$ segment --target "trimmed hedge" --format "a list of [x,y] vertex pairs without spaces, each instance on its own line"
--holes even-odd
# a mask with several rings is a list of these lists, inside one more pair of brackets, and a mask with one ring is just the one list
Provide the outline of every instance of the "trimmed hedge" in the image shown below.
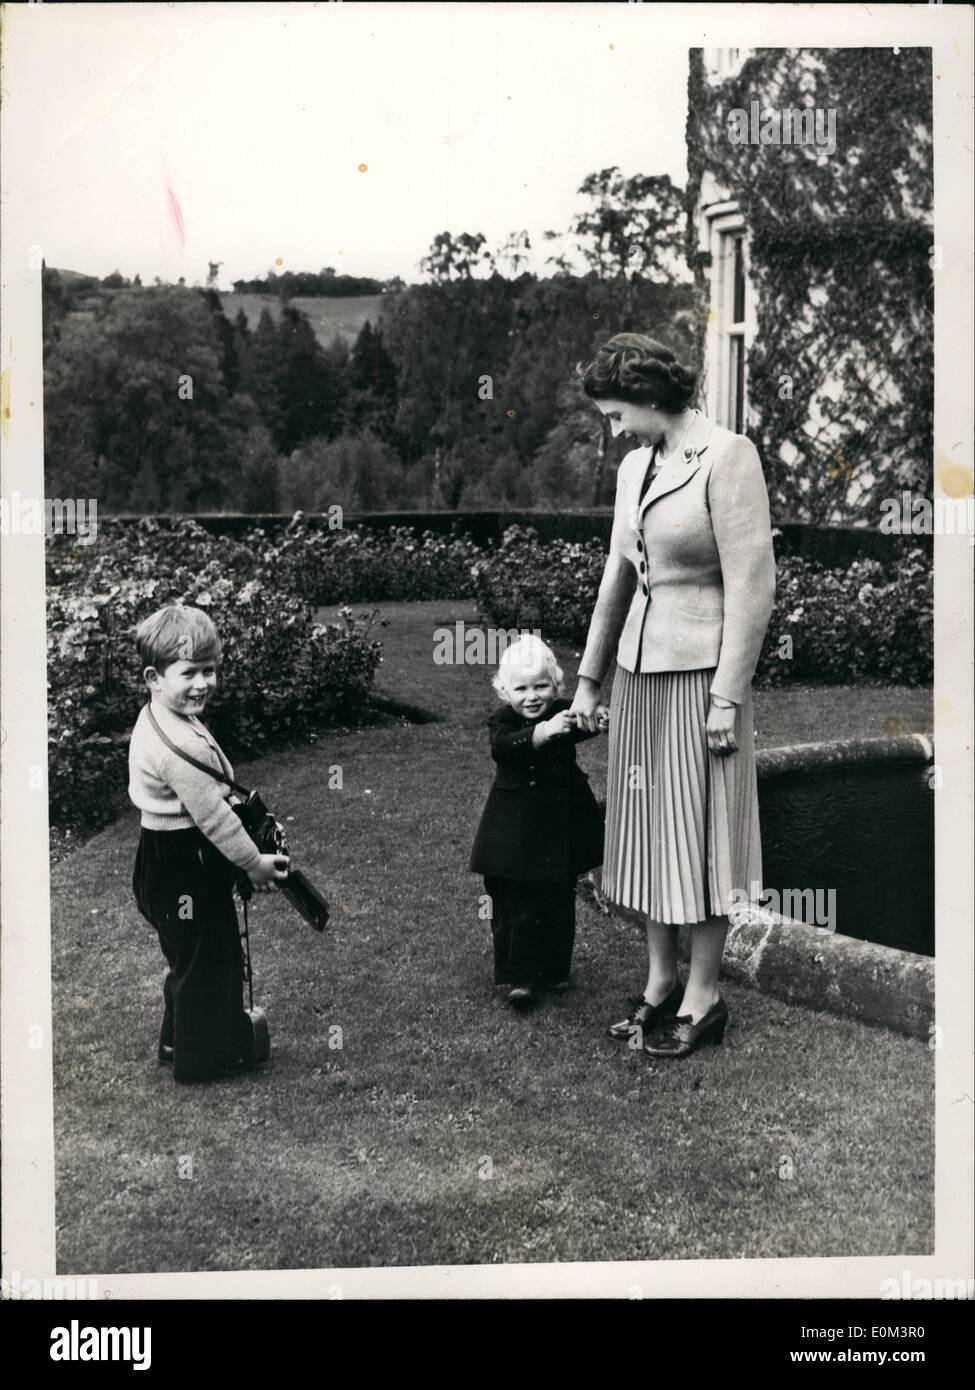
[[[913,685],[930,683],[933,670],[933,573],[929,558],[917,548],[904,558],[892,578],[878,561],[859,560],[842,569],[831,569],[797,556],[784,556],[778,560],[777,598],[756,673],[775,685],[791,679],[844,683],[876,680]],[[499,549],[486,555],[474,566],[474,593],[484,616],[499,627],[540,626],[543,636],[582,645],[585,641],[605,559],[603,547],[594,541],[584,546],[558,541],[543,546],[531,529],[511,527]]]
[[[407,527],[419,536],[465,537],[482,550],[501,543],[505,531],[513,525],[532,528],[543,543],[561,540],[583,544],[595,538],[608,547],[612,523],[611,507],[574,511],[529,511],[507,510],[443,512],[344,513],[342,530],[330,530],[328,514],[300,513],[304,529],[335,537],[358,528],[381,534]],[[857,559],[874,559],[891,566],[899,564],[903,555],[915,547],[932,554],[933,536],[889,533],[874,528],[811,525],[803,523],[777,522],[776,554],[794,554],[831,566],[845,565]],[[293,517],[283,514],[251,515],[212,514],[191,518],[211,535],[244,542],[257,529],[273,544],[293,526]],[[142,518],[117,515],[99,519],[99,530],[113,537],[139,524]],[[153,519],[163,527],[182,523],[182,518],[160,516]]]
[[[465,597],[471,590],[471,566],[482,553],[468,535],[443,536],[427,531],[420,535],[410,528],[391,527],[380,532],[366,529],[327,530],[298,512],[282,535],[262,552],[264,571],[289,591],[303,593],[311,603],[321,605],[354,599],[359,602],[422,600]],[[257,549],[255,538],[260,537],[263,549],[264,533],[256,530],[248,535],[248,544]]]

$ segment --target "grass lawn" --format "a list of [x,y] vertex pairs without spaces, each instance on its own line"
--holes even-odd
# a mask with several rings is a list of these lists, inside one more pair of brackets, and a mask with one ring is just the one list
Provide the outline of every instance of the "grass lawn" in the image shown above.
[[[179,1087],[155,1060],[163,964],[153,934],[134,909],[129,882],[139,823],[130,811],[52,869],[59,1272],[162,1271],[667,1258],[887,1255],[929,1253],[933,1240],[933,1055],[923,1042],[787,1005],[729,982],[731,1024],[724,1045],[677,1063],[654,1062],[603,1037],[625,997],[641,984],[645,964],[640,934],[580,902],[573,990],[524,1019],[492,996],[490,927],[476,917],[481,881],[465,870],[471,841],[491,775],[483,723],[495,700],[484,667],[434,667],[432,629],[475,614],[464,603],[389,604],[380,692],[439,712],[438,723],[385,725],[320,739],[241,770],[291,822],[296,861],[311,869],[332,901],[333,921],[320,939],[278,900],[261,899],[250,920],[259,1000],[270,1012],[273,1060],[259,1072],[200,1088]],[[756,693],[760,745],[883,732],[890,718],[907,728],[930,729],[930,691],[808,689]],[[604,790],[605,739],[579,749],[598,794]],[[342,767],[344,788],[328,790],[329,767]],[[560,648],[568,675],[576,655]]]

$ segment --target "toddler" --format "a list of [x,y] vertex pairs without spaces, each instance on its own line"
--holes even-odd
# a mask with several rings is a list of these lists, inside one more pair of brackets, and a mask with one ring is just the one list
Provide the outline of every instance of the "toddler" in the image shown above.
[[[506,648],[492,683],[504,703],[488,719],[491,753],[496,765],[495,778],[479,823],[469,867],[484,876],[485,889],[491,899],[495,984],[506,987],[508,1002],[523,1008],[536,1002],[539,989],[567,990],[575,930],[575,891],[577,875],[602,863],[604,816],[575,757],[575,744],[596,735],[576,728],[567,700],[561,697],[563,675],[550,648],[537,637],[525,636]],[[605,728],[606,714],[601,712],[600,725]]]

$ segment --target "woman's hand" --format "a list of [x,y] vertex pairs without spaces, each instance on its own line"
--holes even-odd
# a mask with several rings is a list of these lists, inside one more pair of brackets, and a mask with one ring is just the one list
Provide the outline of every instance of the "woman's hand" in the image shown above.
[[601,705],[599,684],[586,677],[579,677],[574,699],[568,713],[575,717],[575,728],[594,733],[598,731],[597,710]]
[[735,736],[737,706],[730,704],[717,705],[712,700],[706,722],[706,733],[710,752],[718,756],[726,756],[736,751],[738,746]]
[[598,730],[604,732],[608,729],[610,720],[610,712],[609,707],[602,703],[597,706],[596,713],[596,721]]

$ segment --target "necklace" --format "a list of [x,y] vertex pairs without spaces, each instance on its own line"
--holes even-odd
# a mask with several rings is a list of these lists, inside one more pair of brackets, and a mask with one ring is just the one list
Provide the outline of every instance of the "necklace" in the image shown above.
[[697,413],[696,408],[689,413],[689,418],[679,441],[677,445],[665,456],[660,453],[658,444],[656,451],[657,467],[663,467],[665,463],[678,454],[689,431],[691,425]]

